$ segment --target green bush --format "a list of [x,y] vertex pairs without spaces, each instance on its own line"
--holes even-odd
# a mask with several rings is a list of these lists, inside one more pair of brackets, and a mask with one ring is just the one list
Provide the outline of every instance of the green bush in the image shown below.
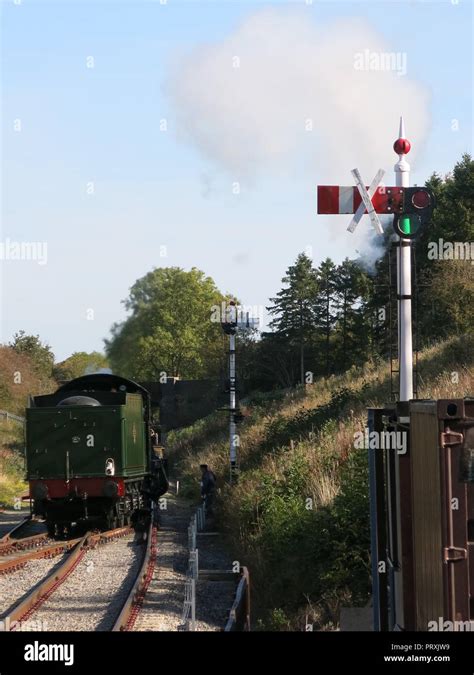
[[[258,526],[249,499],[241,501],[240,521],[252,532],[246,543],[251,556],[254,550],[266,561],[263,567],[251,563],[252,570],[259,576],[254,581],[259,589],[259,602],[264,607],[271,607],[278,603],[282,611],[293,614],[309,599],[315,605],[320,605],[326,621],[337,623],[338,617],[329,611],[325,599],[344,596],[354,604],[366,603],[370,593],[370,576],[369,553],[370,544],[367,475],[367,455],[364,449],[353,453],[341,471],[341,490],[329,506],[309,511],[305,504],[306,461],[304,456],[296,454],[284,469],[282,480],[276,481],[270,476],[261,474],[258,491]],[[264,625],[275,625],[273,610],[264,619]]]

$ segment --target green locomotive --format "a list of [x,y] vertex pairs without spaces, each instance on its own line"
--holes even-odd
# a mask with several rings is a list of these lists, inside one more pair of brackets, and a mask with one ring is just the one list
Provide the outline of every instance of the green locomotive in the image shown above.
[[53,394],[31,397],[26,413],[26,446],[27,474],[34,513],[45,517],[50,534],[60,534],[74,524],[111,528],[142,520],[150,511],[152,503],[168,490],[168,484],[163,459],[153,451],[150,394],[142,386],[130,380],[112,374],[96,374],[80,377],[63,385]]

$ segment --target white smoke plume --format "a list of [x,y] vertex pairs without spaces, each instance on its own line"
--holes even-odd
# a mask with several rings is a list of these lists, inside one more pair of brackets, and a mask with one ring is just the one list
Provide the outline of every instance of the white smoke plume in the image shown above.
[[[206,158],[238,180],[255,181],[263,172],[304,177],[313,183],[322,181],[328,184],[352,184],[350,170],[358,166],[368,185],[380,166],[388,171],[386,185],[393,181],[392,168],[396,158],[391,146],[397,135],[399,115],[404,114],[407,125],[407,135],[413,145],[412,159],[421,148],[429,127],[428,90],[410,77],[410,53],[394,54],[395,46],[386,42],[381,34],[365,19],[349,18],[319,24],[304,10],[267,9],[250,16],[222,41],[198,46],[180,58],[173,68],[166,87],[174,107],[178,136],[196,145]],[[391,62],[393,68],[387,71],[387,62]]]

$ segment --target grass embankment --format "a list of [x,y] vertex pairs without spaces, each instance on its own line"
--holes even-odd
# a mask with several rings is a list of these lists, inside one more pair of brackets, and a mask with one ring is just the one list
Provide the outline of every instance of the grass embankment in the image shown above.
[[[174,463],[185,495],[198,497],[199,463],[206,461],[220,477],[220,519],[237,560],[250,567],[254,591],[254,615],[259,614],[261,626],[272,630],[302,629],[306,622],[315,623],[318,628],[338,626],[340,605],[365,605],[370,597],[369,523],[367,451],[354,449],[354,433],[366,427],[366,407],[383,406],[390,398],[390,368],[384,363],[372,363],[342,375],[320,380],[304,389],[288,390],[250,396],[243,407],[246,418],[240,426],[240,483],[232,489],[223,484],[228,472],[227,415],[216,413],[188,428],[169,434],[170,459]],[[448,340],[421,352],[419,360],[419,398],[461,397],[472,394],[473,337],[460,337]]]
[[0,506],[12,507],[15,503],[15,498],[21,497],[29,491],[24,480],[24,438],[23,427],[16,422],[10,421],[0,420],[0,437],[1,441],[0,454]]
[[[24,417],[29,393],[46,393],[54,389],[54,382],[48,378],[38,376],[35,372],[34,365],[29,357],[23,354],[19,354],[9,347],[0,345],[0,409]],[[0,506],[12,507],[16,497],[20,497],[27,492],[27,487],[24,481],[24,438],[23,426],[15,421],[7,421],[0,416]]]

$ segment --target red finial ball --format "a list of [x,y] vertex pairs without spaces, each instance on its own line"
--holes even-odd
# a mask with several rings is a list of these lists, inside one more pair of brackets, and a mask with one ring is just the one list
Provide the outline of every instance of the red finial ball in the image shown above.
[[411,148],[411,144],[408,140],[403,138],[398,138],[395,142],[393,146],[395,152],[400,155],[403,154],[408,154]]

